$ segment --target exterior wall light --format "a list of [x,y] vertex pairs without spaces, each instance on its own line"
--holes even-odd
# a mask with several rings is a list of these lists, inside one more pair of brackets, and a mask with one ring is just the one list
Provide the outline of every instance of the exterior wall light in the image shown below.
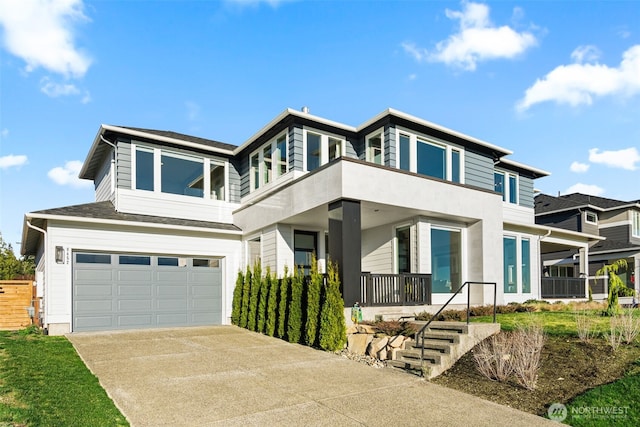
[[56,246],[55,249],[55,259],[56,263],[60,264],[64,263],[64,258],[65,252],[63,247],[61,246]]

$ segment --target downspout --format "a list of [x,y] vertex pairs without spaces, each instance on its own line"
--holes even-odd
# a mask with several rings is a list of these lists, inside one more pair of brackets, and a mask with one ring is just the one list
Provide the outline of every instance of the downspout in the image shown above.
[[[31,224],[29,220],[27,220],[26,223],[28,227],[34,230],[43,234],[44,242],[44,249],[43,253],[44,263],[44,271],[43,295],[44,296],[47,288],[49,272],[49,268],[47,264],[48,258],[47,259],[48,243],[48,238],[47,231]],[[46,311],[48,306],[46,303],[46,297],[43,297],[42,305],[41,306],[41,310]]]
[[[100,139],[105,143],[113,148],[113,153],[111,161],[111,193],[113,194],[114,202],[117,203],[117,198],[115,195],[116,187],[116,183],[117,151],[117,146],[113,143],[104,138],[102,134],[100,134]],[[116,211],[118,210],[116,205],[115,207]]]
[[[544,267],[542,264],[541,244],[540,242],[551,235],[552,231],[550,228],[546,233],[546,234],[542,236],[538,236],[538,240],[537,245],[538,246],[537,251],[540,257],[540,263],[543,267],[543,271],[541,273],[543,273],[544,269]],[[538,299],[541,300],[542,298],[541,294],[542,286],[542,274],[541,274],[540,275],[540,285],[538,288]]]

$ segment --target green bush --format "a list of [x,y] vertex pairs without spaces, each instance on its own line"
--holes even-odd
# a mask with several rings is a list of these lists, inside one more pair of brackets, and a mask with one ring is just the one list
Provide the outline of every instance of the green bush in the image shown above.
[[248,265],[244,276],[242,294],[242,299],[240,321],[239,326],[243,328],[247,328],[249,311],[250,296],[251,280],[251,270]]
[[303,292],[303,285],[304,287],[302,272],[300,269],[296,268],[294,271],[291,282],[291,295],[289,307],[287,333],[288,341],[294,343],[298,343],[301,341],[303,322],[303,308],[302,304]]
[[305,335],[305,343],[310,346],[316,345],[318,341],[318,333],[319,319],[321,308],[321,295],[323,283],[323,274],[319,272],[317,260],[316,260],[314,255],[312,262],[311,274],[308,282],[307,289],[306,307],[307,309]]
[[232,313],[231,320],[233,325],[239,325],[240,321],[242,306],[242,294],[244,279],[242,271],[238,271],[236,282],[233,294],[232,307]]
[[324,300],[322,305],[320,325],[320,337],[319,339],[320,347],[326,350],[333,351],[341,350],[346,342],[346,326],[344,314],[344,301],[340,292],[340,282],[337,267],[333,262],[328,262],[327,269],[327,280]]
[[257,319],[257,332],[264,333],[265,329],[267,305],[268,297],[269,285],[267,282],[267,277],[270,276],[270,268],[271,267],[267,266],[266,272],[264,277],[260,277],[259,282],[258,290],[259,290],[258,302]]
[[257,322],[257,318],[259,290],[261,281],[261,267],[260,262],[256,262],[253,268],[253,272],[251,276],[250,285],[250,291],[248,317],[247,328],[252,331],[256,331]]
[[286,334],[286,330],[288,322],[287,316],[288,316],[289,299],[290,295],[291,279],[288,274],[288,270],[285,265],[284,277],[280,281],[280,292],[278,306],[278,311],[277,336],[285,340]]
[[267,268],[267,273],[265,277],[266,286],[268,293],[267,305],[265,323],[265,334],[269,336],[274,336],[276,328],[278,313],[277,309],[279,292],[279,281],[270,272],[269,268]]

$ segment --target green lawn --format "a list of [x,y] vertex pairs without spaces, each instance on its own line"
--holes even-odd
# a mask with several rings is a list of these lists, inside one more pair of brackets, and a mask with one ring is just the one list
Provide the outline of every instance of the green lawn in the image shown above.
[[[610,317],[600,316],[601,310],[587,310],[583,311],[544,311],[528,313],[519,313],[497,314],[497,322],[501,324],[501,330],[512,330],[526,322],[541,322],[544,327],[545,333],[552,335],[562,335],[577,336],[576,320],[576,316],[587,314],[593,323],[593,327],[600,335],[610,329]],[[492,316],[482,316],[480,317],[471,317],[471,322],[482,322],[489,323],[493,321]],[[633,310],[634,317],[640,317],[640,310]]]
[[16,332],[0,332],[0,426],[129,426],[128,422],[115,406],[100,385],[97,379],[86,367],[69,341],[63,337],[45,336],[24,330]]

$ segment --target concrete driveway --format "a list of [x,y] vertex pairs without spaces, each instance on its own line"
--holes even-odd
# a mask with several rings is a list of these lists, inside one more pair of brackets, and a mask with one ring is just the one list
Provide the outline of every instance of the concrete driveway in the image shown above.
[[476,426],[524,426],[549,425],[550,421],[427,382],[408,374],[391,369],[375,369],[333,354],[286,342],[232,326],[69,334],[69,338],[82,358],[133,426],[302,426]]

